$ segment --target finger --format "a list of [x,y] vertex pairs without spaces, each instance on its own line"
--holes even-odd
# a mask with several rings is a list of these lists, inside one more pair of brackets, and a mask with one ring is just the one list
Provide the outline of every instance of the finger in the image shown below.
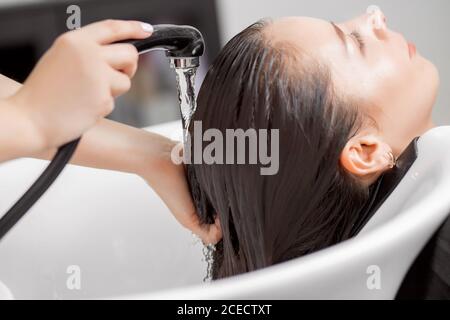
[[149,37],[153,31],[153,27],[149,24],[136,21],[115,20],[111,19],[90,24],[80,29],[81,32],[85,32],[87,34],[100,44],[106,44],[129,39],[141,39]]
[[110,82],[111,94],[114,98],[126,92],[130,89],[131,85],[131,81],[129,77],[125,74],[119,71],[113,70],[112,69],[112,73],[110,77]]
[[138,59],[138,51],[133,45],[129,44],[114,44],[103,47],[103,53],[108,64],[114,69],[122,72],[126,74],[130,78],[132,78],[136,72]]
[[216,244],[218,242],[222,239],[223,235],[219,217],[217,216],[213,225],[213,227],[211,231],[212,243]]
[[217,217],[214,223],[215,224],[210,224],[202,225],[198,231],[197,230],[197,235],[201,238],[204,244],[217,244],[222,238],[222,230],[220,225],[220,221]]

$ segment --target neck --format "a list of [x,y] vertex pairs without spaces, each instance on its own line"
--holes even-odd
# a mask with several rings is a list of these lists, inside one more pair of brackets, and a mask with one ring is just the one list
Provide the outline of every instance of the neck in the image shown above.
[[427,131],[432,129],[438,126],[431,120],[430,120],[427,126],[425,131],[423,132],[427,132]]

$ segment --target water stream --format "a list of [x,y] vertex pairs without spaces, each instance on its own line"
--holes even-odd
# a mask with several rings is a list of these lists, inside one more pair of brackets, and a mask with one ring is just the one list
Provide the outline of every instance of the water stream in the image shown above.
[[[175,68],[176,75],[177,81],[177,87],[178,97],[181,113],[184,131],[185,133],[189,128],[190,122],[192,117],[195,112],[197,106],[196,104],[195,83],[195,79],[197,68],[195,67],[188,67],[186,68]],[[184,133],[184,137],[186,134]]]
[[[183,142],[185,146],[188,138],[188,131],[192,117],[196,110],[197,104],[196,104],[195,81],[197,67],[191,67],[181,68],[175,68],[177,83],[178,98],[181,112],[183,127]],[[204,260],[207,265],[206,275],[202,282],[211,282],[212,276],[213,254],[215,250],[215,245],[202,243],[204,244],[203,250]],[[199,238],[194,235],[194,238],[200,239]]]

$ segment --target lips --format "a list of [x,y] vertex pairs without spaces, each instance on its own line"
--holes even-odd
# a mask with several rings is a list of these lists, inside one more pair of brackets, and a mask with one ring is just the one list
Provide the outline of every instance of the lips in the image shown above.
[[409,54],[410,58],[413,58],[416,54],[417,51],[416,47],[413,43],[409,42],[408,41],[408,46]]

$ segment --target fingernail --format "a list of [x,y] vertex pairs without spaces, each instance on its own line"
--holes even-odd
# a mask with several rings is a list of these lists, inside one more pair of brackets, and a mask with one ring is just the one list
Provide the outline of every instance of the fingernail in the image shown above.
[[145,23],[141,22],[141,26],[144,31],[150,33],[151,33],[155,30],[154,29],[152,25],[148,23]]

